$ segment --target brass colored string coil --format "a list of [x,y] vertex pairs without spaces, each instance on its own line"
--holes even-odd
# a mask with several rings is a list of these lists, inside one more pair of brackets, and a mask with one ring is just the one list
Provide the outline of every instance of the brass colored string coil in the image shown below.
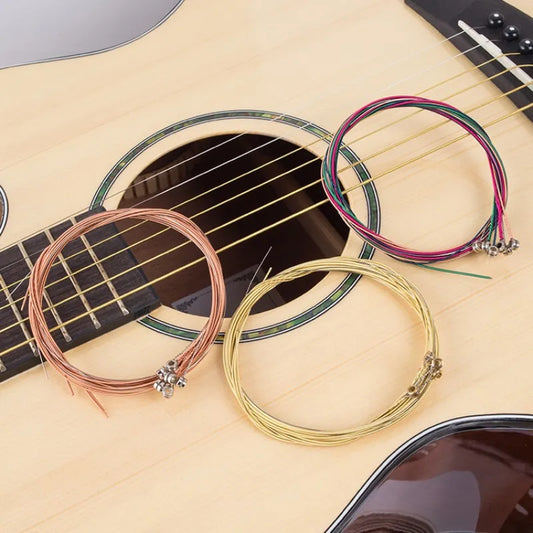
[[[186,383],[185,374],[197,365],[204,357],[217,336],[224,316],[226,299],[224,279],[220,262],[208,239],[196,224],[186,217],[173,211],[162,209],[137,209],[129,208],[102,212],[90,216],[78,222],[69,228],[42,252],[35,264],[30,276],[27,294],[28,312],[31,327],[37,347],[52,367],[65,377],[70,387],[74,384],[86,390],[93,400],[101,407],[94,396],[94,392],[113,394],[135,394],[145,392],[154,388],[167,398],[173,395],[174,387],[183,387]],[[54,262],[67,244],[76,238],[96,228],[129,218],[159,223],[180,233],[191,240],[205,255],[212,286],[212,299],[210,316],[197,337],[189,344],[185,350],[158,370],[156,374],[136,379],[112,379],[95,376],[82,371],[69,362],[52,337],[47,325],[42,307],[43,295],[47,278]]]
[[[439,348],[437,332],[429,309],[418,289],[401,275],[385,265],[371,261],[344,257],[311,261],[287,269],[273,277],[265,280],[253,288],[243,300],[235,312],[224,338],[223,351],[223,360],[224,370],[230,387],[238,403],[254,425],[269,436],[282,441],[307,445],[328,446],[341,445],[389,426],[403,417],[417,404],[427,390],[432,380],[441,376],[442,362],[439,356]],[[246,321],[255,303],[278,284],[296,279],[317,271],[329,271],[350,272],[368,276],[389,288],[409,304],[415,311],[421,320],[425,330],[425,355],[421,366],[412,383],[393,405],[376,418],[361,426],[333,431],[305,428],[282,421],[270,415],[257,405],[244,390],[241,383],[239,367],[239,342]]]

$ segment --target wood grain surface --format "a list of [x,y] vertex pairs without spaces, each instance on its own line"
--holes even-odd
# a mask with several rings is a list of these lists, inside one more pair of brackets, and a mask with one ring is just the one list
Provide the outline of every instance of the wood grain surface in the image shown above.
[[[370,474],[399,445],[425,427],[459,415],[489,413],[532,412],[531,309],[533,265],[531,214],[533,125],[474,70],[424,94],[445,99],[465,110],[487,101],[492,103],[471,112],[482,124],[513,114],[487,129],[507,166],[510,192],[508,218],[522,248],[510,257],[469,256],[445,266],[492,276],[489,280],[439,273],[398,262],[379,253],[375,257],[410,278],[424,294],[437,322],[445,376],[433,384],[417,410],[395,426],[347,446],[331,449],[307,448],[275,442],[253,428],[236,406],[223,376],[220,346],[216,346],[171,401],[164,401],[156,394],[125,398],[103,397],[110,419],[104,418],[85,395],[70,398],[63,379],[38,367],[0,385],[0,530],[8,532],[107,531],[291,531],[323,532]],[[349,112],[385,94],[414,94],[473,67],[433,29],[399,0],[224,1],[187,0],[168,21],[140,40],[101,55],[0,71],[2,141],[0,145],[0,182],[10,200],[9,220],[0,241],[4,247],[87,206],[106,173],[132,147],[167,124],[203,113],[229,109],[262,109],[294,115],[334,131]],[[361,422],[380,412],[405,390],[423,358],[423,333],[415,316],[385,289],[365,280],[325,315],[284,335],[242,345],[242,378],[248,392],[272,413],[303,425],[332,428]],[[475,141],[465,139],[376,180],[383,211],[382,234],[417,248],[439,247],[466,240],[488,216],[492,197],[487,163]],[[82,368],[107,375],[121,376],[152,372],[186,345],[132,322],[68,353]],[[279,135],[295,143],[310,143],[311,135],[275,122],[237,120],[212,123],[182,131],[147,149],[120,175],[111,192],[122,191],[147,164],[172,148],[207,135],[243,131]],[[459,135],[457,128],[447,124],[367,162],[375,175]],[[362,158],[438,122],[436,117],[421,113],[355,144]],[[310,292],[279,308],[252,316],[249,327],[276,323],[313,305],[340,281],[339,275],[328,275]],[[197,328],[204,319],[161,307],[154,316],[187,327]],[[362,124],[351,140],[406,114],[390,111]],[[344,254],[358,253],[361,241],[351,234]],[[365,213],[360,192],[349,197],[356,210]],[[530,0],[513,0],[513,4],[533,15]],[[322,156],[326,145],[320,142],[309,149]],[[350,185],[356,178],[344,172],[343,181]],[[473,83],[475,88],[450,97]],[[119,194],[105,206],[118,204]]]

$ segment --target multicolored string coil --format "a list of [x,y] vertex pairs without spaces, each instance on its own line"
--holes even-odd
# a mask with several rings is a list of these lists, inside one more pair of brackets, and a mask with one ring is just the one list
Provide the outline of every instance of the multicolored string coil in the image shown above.
[[[322,183],[327,196],[347,224],[362,238],[373,246],[398,259],[414,263],[432,263],[456,258],[474,251],[479,252],[484,251],[489,255],[494,256],[500,253],[508,254],[519,248],[519,242],[511,236],[506,242],[506,231],[505,208],[508,196],[506,172],[501,158],[485,130],[474,119],[453,106],[442,102],[414,96],[391,96],[374,101],[355,112],[343,123],[334,136],[323,161],[321,173]],[[440,251],[420,251],[403,247],[391,241],[365,226],[358,218],[349,205],[338,176],[338,157],[345,135],[357,124],[366,118],[383,110],[402,107],[414,107],[428,110],[444,117],[457,124],[476,139],[486,153],[490,168],[494,196],[492,212],[489,218],[470,240],[460,245]]]

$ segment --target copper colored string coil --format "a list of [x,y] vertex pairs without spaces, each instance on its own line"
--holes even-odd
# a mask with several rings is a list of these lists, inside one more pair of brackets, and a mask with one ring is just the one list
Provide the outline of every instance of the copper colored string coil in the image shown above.
[[[162,209],[139,209],[129,208],[103,212],[92,215],[73,225],[44,250],[34,265],[29,281],[26,297],[28,305],[28,315],[35,342],[42,354],[54,369],[64,376],[69,386],[76,385],[86,390],[90,397],[103,409],[94,396],[94,392],[120,395],[147,392],[167,380],[167,390],[175,385],[182,386],[185,382],[184,375],[201,361],[218,334],[224,316],[226,299],[224,279],[220,262],[208,239],[198,226],[186,217],[178,213]],[[68,243],[80,236],[96,228],[128,218],[138,219],[158,223],[173,229],[191,240],[205,255],[212,286],[212,299],[210,316],[197,337],[188,345],[186,349],[169,362],[155,374],[136,379],[112,379],[95,376],[78,369],[69,362],[52,337],[45,320],[42,304],[44,290],[47,278],[54,262]],[[158,387],[165,397],[171,396],[164,393],[163,387]]]

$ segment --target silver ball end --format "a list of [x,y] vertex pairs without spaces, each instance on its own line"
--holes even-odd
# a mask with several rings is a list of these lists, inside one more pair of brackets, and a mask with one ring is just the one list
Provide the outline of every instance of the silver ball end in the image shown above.
[[520,243],[517,239],[513,238],[511,238],[508,243],[508,248],[509,246],[512,251],[519,249],[520,245]]
[[174,370],[177,366],[177,363],[173,358],[166,363],[166,367],[170,370]]
[[174,388],[172,385],[168,384],[166,384],[163,388],[162,393],[163,397],[167,399],[172,397],[174,393]]
[[177,375],[173,373],[170,373],[166,375],[166,382],[175,386],[179,379]]
[[498,247],[495,245],[490,245],[487,251],[488,255],[494,257],[498,255],[499,253]]

